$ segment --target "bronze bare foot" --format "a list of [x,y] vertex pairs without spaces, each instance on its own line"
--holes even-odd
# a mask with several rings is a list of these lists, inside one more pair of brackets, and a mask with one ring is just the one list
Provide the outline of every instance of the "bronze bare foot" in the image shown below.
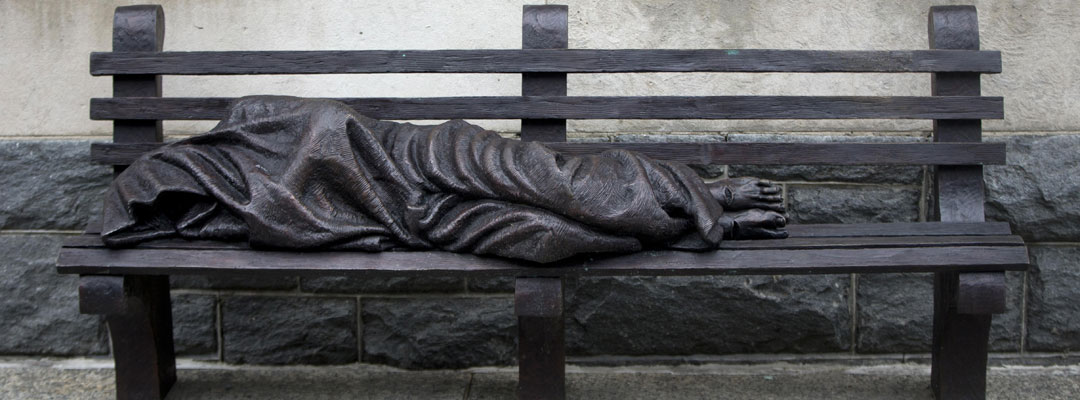
[[771,181],[750,177],[743,177],[739,178],[723,179],[707,184],[711,193],[721,204],[725,211],[733,211],[753,209],[772,210],[780,213],[784,212],[780,187]]
[[720,220],[725,229],[725,239],[743,240],[752,239],[780,239],[788,237],[788,233],[783,229],[787,221],[783,215],[775,211],[759,209],[749,209],[741,211],[726,212]]

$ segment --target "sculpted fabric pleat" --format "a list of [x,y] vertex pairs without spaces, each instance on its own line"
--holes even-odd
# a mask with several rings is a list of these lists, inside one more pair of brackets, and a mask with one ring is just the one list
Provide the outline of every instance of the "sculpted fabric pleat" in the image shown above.
[[582,253],[635,251],[646,247],[715,248],[724,233],[718,221],[723,210],[698,177],[684,166],[655,161],[631,152],[611,151],[595,156],[564,156],[540,144],[509,140],[458,119],[430,127],[377,120],[359,115],[343,104],[325,100],[261,96],[240,99],[231,107],[227,117],[209,133],[170,144],[139,159],[115,180],[107,195],[102,236],[108,246],[126,246],[157,238],[175,237],[249,242],[253,247],[304,249],[320,248],[377,251],[398,247],[425,249],[434,248],[547,262]]

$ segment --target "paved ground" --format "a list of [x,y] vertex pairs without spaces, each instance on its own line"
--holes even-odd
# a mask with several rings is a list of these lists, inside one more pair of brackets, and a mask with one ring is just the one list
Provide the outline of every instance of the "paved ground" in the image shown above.
[[[777,363],[751,366],[714,365],[662,367],[569,367],[567,389],[569,398],[588,399],[822,399],[930,399],[928,367],[906,364],[859,367],[835,365],[798,365]],[[182,361],[177,384],[168,399],[513,399],[516,374],[513,368],[484,368],[461,371],[404,371],[377,366],[315,367],[235,367]],[[89,360],[0,359],[0,399],[109,399],[114,395],[113,374],[109,361]],[[988,386],[990,399],[1080,399],[1080,365],[1053,367],[996,367],[991,369]]]

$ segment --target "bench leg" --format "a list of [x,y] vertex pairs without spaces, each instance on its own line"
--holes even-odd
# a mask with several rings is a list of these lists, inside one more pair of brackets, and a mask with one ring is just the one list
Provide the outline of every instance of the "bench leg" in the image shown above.
[[518,319],[519,363],[519,379],[517,393],[519,399],[565,399],[565,336],[564,327],[562,282],[561,278],[517,278],[515,290],[515,313]]
[[87,275],[80,278],[80,308],[83,313],[105,315],[111,337],[115,366],[117,399],[163,399],[176,380],[169,285],[168,276],[95,276]]
[[931,387],[937,399],[986,399],[986,378],[989,336],[992,314],[1004,312],[1005,298],[1004,273],[937,273],[935,279],[934,334],[933,338]]

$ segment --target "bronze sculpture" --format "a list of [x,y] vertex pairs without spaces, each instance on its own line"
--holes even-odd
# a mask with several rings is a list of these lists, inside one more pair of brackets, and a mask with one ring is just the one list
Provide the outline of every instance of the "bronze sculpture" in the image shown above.
[[657,161],[629,151],[612,151],[590,156],[567,156],[537,143],[512,140],[457,119],[431,127],[374,120],[334,101],[271,96],[255,96],[239,99],[213,131],[168,145],[143,157],[115,179],[106,197],[102,235],[107,246],[127,246],[151,239],[173,237],[250,242],[253,247],[381,251],[395,248],[438,249],[548,262],[583,253],[638,251],[647,248],[713,250],[722,239],[786,238],[778,186],[752,177],[706,183],[682,164]]

